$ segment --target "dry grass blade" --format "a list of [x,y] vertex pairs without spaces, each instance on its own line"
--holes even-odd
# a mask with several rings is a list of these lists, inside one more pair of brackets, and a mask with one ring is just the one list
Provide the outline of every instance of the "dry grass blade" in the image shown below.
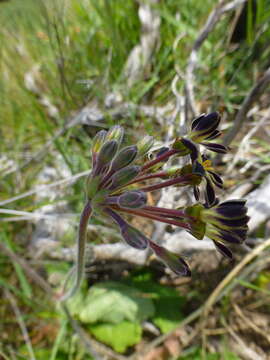
[[38,187],[37,188],[23,193],[11,198],[5,200],[0,202],[0,206],[2,206],[18,200],[22,199],[26,197],[31,196],[41,191],[45,188],[47,189],[50,188],[62,185],[66,186],[82,177],[86,176],[91,172],[88,170],[79,173],[71,177],[57,181],[53,183],[47,185],[43,185]]
[[264,251],[270,246],[270,238],[263,243],[257,247],[252,250],[252,252],[248,253],[236,267],[223,279],[209,297],[205,304],[204,303],[201,321],[201,325],[203,329],[203,326],[204,322],[208,315],[211,310],[211,309],[219,295],[226,286],[242,271],[245,266]]

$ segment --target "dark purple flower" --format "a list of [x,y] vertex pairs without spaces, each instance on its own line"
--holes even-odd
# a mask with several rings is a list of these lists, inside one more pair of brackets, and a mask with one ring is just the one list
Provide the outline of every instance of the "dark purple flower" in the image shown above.
[[191,126],[191,130],[188,136],[193,142],[198,143],[204,146],[209,150],[215,152],[222,153],[226,153],[228,150],[228,148],[221,144],[213,143],[210,141],[220,136],[222,134],[216,129],[219,125],[221,119],[220,114],[216,112],[213,112],[208,114],[203,114],[197,118],[193,121]]
[[[191,232],[196,238],[196,233],[198,225],[202,228],[204,232],[203,236],[205,235],[212,239],[217,249],[230,258],[230,250],[223,244],[240,244],[244,242],[247,234],[249,217],[247,215],[247,208],[244,200],[229,200],[209,208],[206,208],[201,205],[197,205],[187,208],[187,213],[197,219],[197,224],[195,221],[191,228]],[[200,232],[198,238],[202,238],[202,234]],[[204,224],[204,229],[202,225],[202,224]]]
[[[79,228],[76,273],[75,285],[63,299],[70,297],[80,286],[84,268],[84,256],[86,240],[86,232],[88,220],[93,213],[101,213],[116,223],[123,238],[127,244],[137,249],[142,250],[149,248],[176,274],[184,276],[190,276],[190,270],[186,261],[178,254],[171,252],[147,238],[142,232],[135,228],[125,220],[124,215],[137,216],[172,225],[185,229],[198,239],[202,239],[205,235],[212,239],[217,249],[224,255],[231,259],[232,254],[225,244],[240,244],[246,239],[248,216],[244,200],[232,200],[219,204],[215,194],[214,187],[222,188],[222,180],[212,167],[211,162],[200,154],[199,143],[211,150],[219,152],[225,152],[226,148],[219,144],[210,142],[221,134],[217,129],[221,117],[215,112],[206,115],[202,115],[193,121],[190,133],[185,137],[177,138],[171,147],[164,147],[160,149],[152,160],[148,160],[146,155],[150,150],[153,144],[153,138],[149,136],[142,138],[137,144],[121,148],[124,132],[121,126],[114,126],[108,131],[103,130],[97,134],[93,140],[92,149],[92,171],[86,182],[86,191],[87,201],[81,216]],[[196,200],[200,201],[200,194],[199,187],[204,181],[205,205],[198,203],[181,210],[147,205],[147,194],[171,186],[193,186]],[[165,167],[168,161],[173,156],[187,156],[189,162],[182,166]]]

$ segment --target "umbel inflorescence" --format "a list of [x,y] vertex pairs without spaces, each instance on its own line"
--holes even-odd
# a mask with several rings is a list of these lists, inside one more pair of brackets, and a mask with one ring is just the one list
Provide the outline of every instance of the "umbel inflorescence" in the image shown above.
[[[142,217],[177,226],[186,230],[199,240],[206,236],[211,239],[219,252],[229,259],[234,258],[231,251],[225,244],[241,244],[246,239],[248,218],[244,200],[231,200],[220,203],[215,194],[215,187],[222,188],[223,183],[221,178],[214,170],[210,161],[200,151],[200,145],[207,150],[225,154],[229,148],[212,141],[221,135],[219,130],[220,116],[217,112],[201,115],[193,121],[189,132],[186,136],[176,138],[169,147],[164,147],[157,151],[154,158],[149,161],[147,156],[153,145],[153,138],[147,135],[135,145],[121,147],[124,131],[122,127],[117,125],[113,127],[108,131],[103,130],[98,133],[93,140],[92,151],[92,170],[86,181],[86,204],[81,215],[78,238],[78,247],[76,271],[76,280],[74,286],[62,299],[67,299],[79,288],[84,270],[84,257],[87,226],[89,219],[92,214],[98,213],[106,216],[116,223],[123,238],[128,245],[137,249],[142,250],[149,248],[175,273],[184,276],[190,276],[190,270],[186,261],[178,254],[172,252],[154,242],[133,226],[124,218],[125,214]],[[196,204],[180,209],[171,209],[147,205],[147,193],[171,186],[181,187],[186,186],[192,186]],[[187,160],[184,166],[168,166],[167,161],[172,158],[185,156]]]

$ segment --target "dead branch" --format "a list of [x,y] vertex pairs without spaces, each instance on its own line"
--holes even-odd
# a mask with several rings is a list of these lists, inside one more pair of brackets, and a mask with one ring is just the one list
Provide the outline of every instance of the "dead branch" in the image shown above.
[[228,145],[232,142],[239,132],[246,118],[246,116],[250,108],[263,92],[270,84],[270,66],[252,88],[245,98],[237,114],[232,126],[230,130],[225,134],[223,142],[224,145]]
[[268,175],[264,181],[259,187],[249,194],[247,203],[248,209],[248,213],[251,218],[249,222],[249,228],[250,232],[254,231],[256,228],[270,217],[269,195],[270,191],[270,175]]
[[130,87],[135,83],[142,79],[149,64],[158,43],[159,37],[159,29],[161,21],[158,13],[154,8],[155,4],[157,4],[160,0],[152,0],[146,1],[144,0],[140,2],[138,14],[141,24],[141,33],[140,42],[132,49],[124,67],[123,73],[123,77],[127,80],[127,85]]
[[186,94],[188,105],[193,117],[199,114],[195,100],[194,91],[194,79],[195,77],[194,72],[198,64],[198,53],[203,43],[211,32],[212,32],[218,22],[222,16],[224,14],[235,9],[248,0],[234,0],[226,4],[226,0],[221,0],[218,4],[212,11],[208,17],[203,27],[200,31],[198,36],[193,44],[191,52],[189,56],[186,71],[186,82],[185,86]]

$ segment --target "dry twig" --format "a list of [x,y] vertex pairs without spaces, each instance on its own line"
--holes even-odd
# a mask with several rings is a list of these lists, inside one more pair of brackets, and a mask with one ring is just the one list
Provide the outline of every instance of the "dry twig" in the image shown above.
[[203,43],[211,32],[212,32],[218,22],[222,16],[224,14],[235,9],[247,1],[245,0],[234,0],[228,3],[224,0],[220,0],[208,17],[206,22],[200,32],[193,45],[191,52],[189,56],[188,62],[186,70],[186,86],[185,84],[186,91],[187,101],[193,117],[198,115],[199,113],[196,105],[194,93],[194,72],[198,64],[198,53]]
[[232,142],[239,132],[246,118],[246,116],[249,110],[254,103],[259,97],[262,93],[270,84],[270,66],[265,72],[259,79],[252,88],[245,98],[237,114],[232,126],[230,130],[225,134],[223,142],[224,145],[228,145]]

